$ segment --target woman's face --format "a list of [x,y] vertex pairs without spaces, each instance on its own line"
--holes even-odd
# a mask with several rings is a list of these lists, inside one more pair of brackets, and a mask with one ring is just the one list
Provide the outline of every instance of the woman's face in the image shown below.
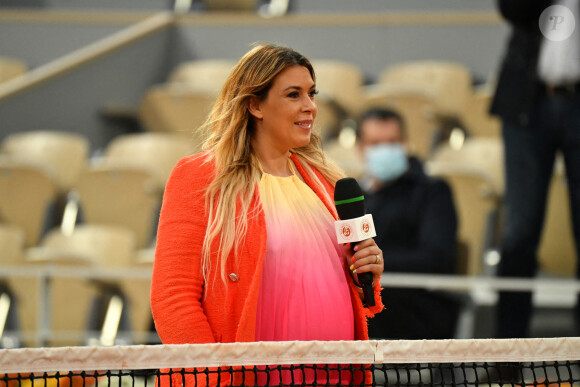
[[263,100],[254,99],[250,104],[250,113],[255,117],[257,142],[263,146],[273,147],[285,153],[290,149],[305,146],[310,142],[311,133],[317,112],[317,108],[314,98],[316,93],[314,81],[306,67],[295,65],[283,70],[275,79],[272,86],[268,92],[267,97]]

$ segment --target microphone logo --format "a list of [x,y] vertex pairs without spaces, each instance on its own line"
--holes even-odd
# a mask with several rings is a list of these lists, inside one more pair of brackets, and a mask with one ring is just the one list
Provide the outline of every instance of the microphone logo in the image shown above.
[[341,230],[341,233],[344,238],[348,240],[349,239],[351,239],[352,235],[352,231],[350,225],[344,225]]
[[368,234],[370,231],[370,226],[368,222],[369,221],[363,220],[362,225],[362,230],[364,234]]

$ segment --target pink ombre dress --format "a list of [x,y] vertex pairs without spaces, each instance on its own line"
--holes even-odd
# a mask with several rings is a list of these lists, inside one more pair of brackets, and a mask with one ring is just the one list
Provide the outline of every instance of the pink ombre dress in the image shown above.
[[[311,188],[296,175],[290,163],[294,175],[287,177],[278,177],[263,172],[259,187],[262,204],[265,215],[267,234],[267,246],[263,267],[257,314],[256,341],[269,341],[354,340],[354,317],[349,287],[345,273],[345,256],[336,239],[333,217]],[[271,372],[269,384],[277,384],[278,377]],[[287,372],[281,375],[283,383],[291,380],[291,375]],[[259,385],[264,385],[265,376],[258,379]],[[315,377],[311,371],[307,379]],[[338,371],[333,378],[338,380]]]

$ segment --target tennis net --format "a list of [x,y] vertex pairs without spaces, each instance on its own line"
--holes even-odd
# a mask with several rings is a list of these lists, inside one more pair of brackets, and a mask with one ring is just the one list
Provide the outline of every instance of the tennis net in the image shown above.
[[85,387],[92,386],[147,387],[166,387],[222,385],[247,386],[283,385],[304,386],[469,386],[502,385],[527,386],[580,386],[580,338],[546,338],[534,339],[497,340],[493,339],[401,341],[277,342],[98,347],[28,348],[0,350],[0,387]]

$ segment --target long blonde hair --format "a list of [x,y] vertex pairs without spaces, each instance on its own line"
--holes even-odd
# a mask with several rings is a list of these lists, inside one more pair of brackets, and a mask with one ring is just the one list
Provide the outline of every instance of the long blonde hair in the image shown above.
[[[216,176],[206,190],[206,209],[209,221],[202,248],[202,265],[204,279],[208,281],[212,260],[218,260],[222,281],[226,281],[226,262],[233,248],[237,256],[238,249],[246,234],[248,218],[258,213],[250,213],[251,207],[259,211],[261,207],[252,202],[260,175],[257,159],[250,143],[255,132],[253,119],[248,110],[250,99],[254,97],[264,100],[277,75],[290,66],[298,65],[306,67],[315,81],[315,76],[313,67],[307,58],[290,48],[272,44],[257,45],[241,58],[225,82],[202,129],[206,131],[207,140],[203,143],[203,149],[208,153],[207,162],[215,162]],[[343,176],[342,172],[331,162],[325,158],[321,148],[321,139],[313,133],[310,142],[307,146],[291,150],[299,159],[315,182],[318,181],[308,165],[316,169],[332,184]]]

